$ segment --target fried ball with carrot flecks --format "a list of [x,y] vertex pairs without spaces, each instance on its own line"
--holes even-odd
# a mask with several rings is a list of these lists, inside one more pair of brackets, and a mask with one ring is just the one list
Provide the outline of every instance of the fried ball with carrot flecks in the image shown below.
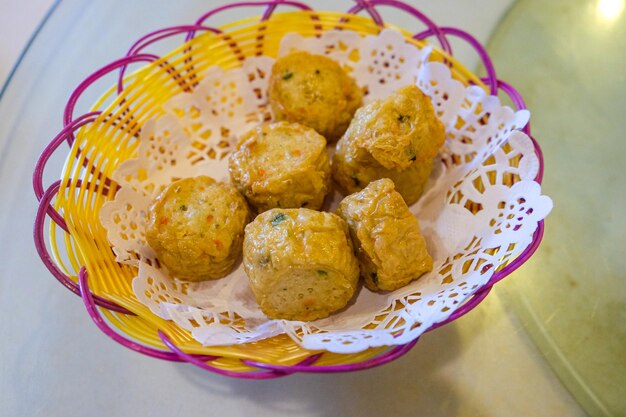
[[245,226],[250,221],[251,215],[245,200],[233,185],[217,182],[207,175],[175,181],[162,191],[154,200],[149,209],[146,236],[147,242],[155,252],[158,260],[169,270],[173,277],[190,281],[201,281],[223,277],[230,272],[241,253]]
[[230,155],[229,168],[231,179],[241,193],[247,198],[248,202],[260,212],[273,208],[294,208],[305,207],[313,209],[320,209],[331,187],[330,161],[326,149],[326,140],[312,129],[296,123],[279,122],[273,124],[256,127],[244,135],[240,140],[235,151]]
[[249,279],[250,286],[262,311],[270,318],[307,321],[323,318],[346,306],[356,290],[359,273],[358,264],[354,254],[346,223],[335,214],[305,209],[274,209],[262,213],[246,227],[244,243],[244,267]]

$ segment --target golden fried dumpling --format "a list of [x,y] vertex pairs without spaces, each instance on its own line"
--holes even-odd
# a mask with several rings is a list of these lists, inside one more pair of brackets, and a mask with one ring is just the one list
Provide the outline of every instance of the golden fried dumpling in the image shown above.
[[371,183],[361,191],[343,198],[336,213],[347,222],[356,250],[360,265],[360,272],[366,287],[373,291],[393,291],[408,284],[433,268],[433,261],[427,250],[426,243],[420,232],[418,221],[409,210],[401,195],[395,191],[393,182],[388,179],[381,179]]
[[171,184],[158,195],[149,209],[146,236],[147,242],[155,252],[158,259],[175,278],[191,281],[200,281],[223,277],[230,272],[241,253],[244,229],[251,216],[246,202],[233,185],[218,182],[206,176],[177,180]]
[[326,149],[326,140],[312,129],[295,123],[279,122],[273,124],[256,127],[244,135],[240,140],[235,151],[230,155],[229,168],[231,179],[241,193],[247,198],[248,202],[260,212],[273,208],[294,208],[305,207],[313,209],[319,209],[331,187],[330,161]]
[[443,125],[436,116],[430,99],[416,85],[409,85],[398,90],[384,100],[378,100],[358,110],[347,131],[337,144],[336,152],[333,161],[333,177],[343,193],[349,194],[360,190],[373,180],[383,178],[391,178],[396,184],[397,189],[408,204],[412,204],[419,198],[432,169],[433,161],[444,141],[445,133]]
[[268,89],[269,100],[275,119],[296,122],[312,128],[322,135],[330,142],[336,141],[346,130],[355,112],[362,104],[362,92],[358,87],[355,81],[341,68],[339,64],[331,59],[321,55],[315,55],[304,52],[294,52],[278,59],[273,66]]
[[247,226],[245,231],[243,263],[251,288],[262,311],[270,318],[307,321],[323,318],[344,307],[352,297],[356,288],[359,274],[358,263],[354,255],[346,223],[335,214],[305,209],[272,209],[261,214]]

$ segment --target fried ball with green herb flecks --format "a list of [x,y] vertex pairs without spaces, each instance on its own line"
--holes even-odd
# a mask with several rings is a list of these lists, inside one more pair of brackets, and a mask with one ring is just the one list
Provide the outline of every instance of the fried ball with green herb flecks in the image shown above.
[[370,183],[366,188],[343,199],[336,213],[348,224],[360,265],[360,272],[366,287],[373,291],[392,291],[400,288],[433,269],[433,261],[427,250],[426,243],[420,232],[418,221],[409,210],[401,195],[395,191],[393,182],[389,179],[382,179]]
[[279,122],[273,124],[260,126],[251,130],[241,138],[235,151],[230,155],[229,168],[231,179],[241,193],[247,198],[248,202],[260,212],[273,208],[294,208],[305,207],[313,209],[320,209],[331,187],[330,161],[326,149],[326,140],[312,129],[296,123]]
[[350,193],[359,191],[374,179],[390,178],[396,182],[397,189],[408,204],[414,203],[420,196],[432,169],[433,161],[443,144],[445,136],[444,126],[436,116],[430,99],[416,85],[409,85],[398,90],[384,100],[378,100],[359,109],[345,134],[338,142],[333,160],[333,177],[343,192]]
[[307,321],[323,318],[346,306],[355,292],[359,274],[358,263],[354,254],[346,223],[335,214],[305,209],[274,209],[262,213],[246,227],[243,254],[243,264],[249,279],[250,286],[262,311],[270,318]]
[[187,178],[173,182],[156,197],[149,209],[146,236],[147,242],[155,252],[158,260],[169,270],[173,277],[190,281],[201,281],[223,277],[230,272],[241,253],[245,226],[250,221],[251,215],[245,200],[233,185],[217,182],[206,175],[193,178]]
[[269,82],[269,100],[275,119],[296,122],[314,129],[330,142],[337,141],[345,131],[354,115],[355,111],[362,105],[362,92],[355,82],[341,67],[338,63],[327,57],[320,55],[315,55],[304,52],[294,52],[280,58],[274,64]]

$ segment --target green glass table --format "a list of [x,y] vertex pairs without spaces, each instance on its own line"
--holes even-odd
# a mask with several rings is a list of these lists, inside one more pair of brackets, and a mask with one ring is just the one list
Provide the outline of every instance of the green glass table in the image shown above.
[[527,329],[561,379],[592,416],[626,416],[626,224],[622,211],[626,206],[626,174],[624,162],[626,147],[624,111],[626,107],[626,14],[623,1],[613,0],[590,1],[586,0],[519,1],[498,27],[488,46],[501,79],[512,81],[525,98],[531,111],[533,133],[542,145],[546,167],[542,190],[554,199],[554,209],[546,221],[546,236],[536,255],[503,288],[506,298],[520,315]]

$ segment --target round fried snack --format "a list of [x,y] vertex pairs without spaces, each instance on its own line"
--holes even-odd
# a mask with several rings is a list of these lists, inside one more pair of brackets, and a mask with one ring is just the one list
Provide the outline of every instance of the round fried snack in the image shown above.
[[313,209],[319,209],[331,187],[330,161],[326,149],[326,140],[312,129],[295,123],[280,122],[269,125],[265,125],[255,128],[244,135],[240,140],[235,151],[230,155],[229,168],[231,179],[241,193],[247,198],[248,202],[260,212],[275,208],[294,208],[305,207]]
[[386,99],[376,101],[358,110],[347,131],[337,144],[333,162],[333,177],[339,186],[340,190],[347,194],[359,191],[374,179],[389,178],[396,182],[397,189],[404,198],[407,204],[412,204],[419,198],[432,169],[433,161],[442,145],[445,137],[444,127],[435,114],[431,101],[416,85],[409,85],[398,90]]
[[223,277],[231,271],[241,252],[245,226],[250,221],[251,215],[246,202],[233,185],[218,182],[207,176],[198,177],[182,179],[171,184],[158,195],[149,209],[146,236],[147,242],[155,252],[159,261],[177,278],[190,281],[201,281]]
[[329,142],[333,142],[340,138],[348,126],[355,112],[362,104],[362,92],[352,78],[346,74],[339,64],[329,58],[319,55],[313,55],[306,52],[294,52],[278,59],[273,66],[268,89],[269,100],[275,119],[296,122],[312,128],[325,137]]
[[401,195],[394,190],[394,183],[388,179],[381,179],[371,183],[361,191],[344,198],[338,207],[337,214],[347,222],[359,259],[361,275],[367,288],[373,291],[393,291],[408,284],[433,268],[433,261],[427,250],[425,241],[420,232],[418,221],[409,210]]
[[244,243],[244,267],[249,279],[250,286],[262,311],[270,318],[307,321],[323,318],[346,306],[356,290],[359,273],[358,264],[354,254],[346,223],[335,214],[305,209],[274,209],[262,213],[246,227]]

